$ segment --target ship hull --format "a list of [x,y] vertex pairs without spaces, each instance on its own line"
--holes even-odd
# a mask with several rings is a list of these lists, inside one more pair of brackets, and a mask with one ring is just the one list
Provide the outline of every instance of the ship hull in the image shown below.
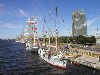
[[38,52],[39,47],[38,49],[38,47],[33,47],[31,44],[27,43],[26,44],[26,49],[27,51]]
[[17,41],[15,42],[19,42],[21,41]]
[[20,42],[23,44],[25,44],[25,42]]
[[59,67],[57,68],[65,69],[66,71],[67,67],[66,66],[62,66],[55,64],[53,64],[49,62],[47,63],[50,64],[52,66]]
[[33,48],[28,48],[25,50],[33,52],[38,52],[38,47],[31,47]]
[[[65,61],[64,62],[62,60],[48,59],[48,56],[45,51],[43,51],[43,49],[40,49],[38,51],[39,56],[45,61],[49,64],[56,67],[61,68],[61,69],[67,69],[67,67],[66,67],[66,62]],[[45,54],[46,54],[46,55]],[[45,56],[44,56],[45,55]],[[53,58],[53,57],[52,58]]]

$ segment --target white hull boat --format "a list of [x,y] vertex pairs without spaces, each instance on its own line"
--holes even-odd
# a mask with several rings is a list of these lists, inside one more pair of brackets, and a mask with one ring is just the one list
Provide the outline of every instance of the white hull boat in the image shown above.
[[[58,40],[57,42],[58,38],[58,32],[59,34],[58,29],[58,25],[57,27],[58,19],[58,10],[56,6],[56,14],[55,27],[56,27],[54,33],[52,32],[50,27],[48,27],[48,32],[45,32],[44,27],[46,26],[43,26],[43,28],[44,34],[43,32],[44,41],[45,45],[47,45],[43,48],[40,48],[38,51],[39,56],[44,60],[51,65],[64,69],[68,69],[66,67],[67,60],[62,60],[62,53],[60,53],[61,52],[60,48],[58,49]],[[54,38],[55,36],[55,41],[53,41],[57,44],[55,46],[51,46],[51,40],[50,39],[53,35],[54,34],[55,34]],[[46,39],[45,41],[46,35],[47,33],[48,37],[49,41],[48,39],[48,45],[45,43]],[[49,11],[49,22],[51,20],[50,13]],[[59,51],[59,53],[58,55],[57,52],[58,51]],[[46,24],[45,18],[44,21]],[[48,48],[46,49],[45,47],[46,47]],[[53,49],[54,49],[55,50],[53,50]],[[54,54],[53,52],[54,51]],[[55,54],[56,54],[56,55],[55,56]]]
[[17,41],[15,42],[19,42],[21,41]]
[[28,51],[32,51],[37,52],[38,51],[38,47],[32,47],[34,46],[28,43],[26,43],[26,50]]
[[26,27],[25,30],[25,34],[24,35],[28,37],[25,38],[26,42],[25,40],[26,44],[26,50],[29,51],[36,51],[37,53],[38,49],[38,39],[39,41],[38,36],[38,31],[36,19],[37,18],[33,17],[31,19],[30,17],[27,21]]
[[48,52],[48,50],[42,49],[40,48],[38,51],[38,53],[40,57],[51,65],[64,69],[68,69],[66,67],[67,60],[62,60],[60,59],[60,55],[54,56],[49,57]]

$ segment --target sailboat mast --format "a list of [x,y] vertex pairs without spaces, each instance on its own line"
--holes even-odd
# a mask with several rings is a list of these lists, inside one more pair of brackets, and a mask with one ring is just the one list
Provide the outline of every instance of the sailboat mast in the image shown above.
[[58,31],[57,27],[58,17],[58,8],[56,6],[56,20],[55,24],[56,30],[55,29],[56,37],[55,36],[56,44],[56,51],[58,48],[58,41],[57,43],[58,35]]
[[[28,38],[32,38],[30,39],[34,38],[32,44],[33,42],[34,47],[36,45],[37,33],[37,29],[36,24],[37,26],[36,18],[34,17],[30,18],[29,18],[27,22],[28,26],[29,26],[28,31],[29,29],[30,37]],[[26,30],[27,32],[27,29]]]
[[35,45],[35,36],[36,38],[35,33],[35,25],[33,26],[34,28],[34,35],[33,33],[34,37],[34,47]]
[[37,32],[37,27],[36,26],[37,24],[35,16],[33,19],[33,25],[34,37],[34,46],[36,46],[36,42],[37,36],[38,35]]
[[50,28],[49,29],[49,50],[50,48],[50,43],[51,45],[50,39],[51,35],[50,37],[51,33]]
[[45,27],[46,21],[44,16],[44,21],[43,28],[42,33],[43,31],[43,39],[44,45],[46,48],[46,40],[45,42],[46,34]]
[[57,33],[56,35],[56,51],[58,49],[58,45],[57,38]]
[[50,23],[51,20],[50,15],[51,11],[49,11],[49,26],[48,30],[49,36],[49,48],[50,50],[51,41],[50,43],[51,34]]

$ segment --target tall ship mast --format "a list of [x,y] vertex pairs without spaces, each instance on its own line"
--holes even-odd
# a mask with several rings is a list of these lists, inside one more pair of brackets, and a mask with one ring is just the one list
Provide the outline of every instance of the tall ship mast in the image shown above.
[[[55,41],[54,41],[56,45],[55,47],[50,41],[51,33],[52,35],[50,27],[48,27],[48,32],[49,42],[47,47],[45,48],[40,48],[38,51],[39,56],[48,63],[54,66],[61,68],[66,69],[66,64],[67,60],[61,60],[63,54],[61,52],[63,48],[58,48],[58,32],[59,34],[58,29],[58,24],[57,26],[58,22],[58,19],[59,21],[58,16],[58,9],[56,6],[56,16],[55,20],[56,18],[55,22],[55,26],[54,24],[55,29],[54,32],[55,36],[53,37],[55,37]],[[55,10],[54,11],[55,13]],[[49,22],[49,24],[50,24],[50,23]],[[53,23],[52,22],[52,24],[53,24]]]
[[31,17],[33,18],[29,18],[27,21],[26,28],[25,28],[26,42],[27,49],[31,51],[37,51],[38,47],[38,33],[37,22],[35,17]]

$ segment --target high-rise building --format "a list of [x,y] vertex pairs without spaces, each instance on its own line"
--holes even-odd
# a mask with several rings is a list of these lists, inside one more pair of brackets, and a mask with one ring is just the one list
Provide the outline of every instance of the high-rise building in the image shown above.
[[98,31],[98,26],[97,28],[96,39],[96,45],[99,46],[100,46],[100,37]]
[[87,28],[86,15],[83,10],[77,10],[79,11],[74,11],[72,15],[72,35],[75,36],[82,35],[86,36],[87,34]]

